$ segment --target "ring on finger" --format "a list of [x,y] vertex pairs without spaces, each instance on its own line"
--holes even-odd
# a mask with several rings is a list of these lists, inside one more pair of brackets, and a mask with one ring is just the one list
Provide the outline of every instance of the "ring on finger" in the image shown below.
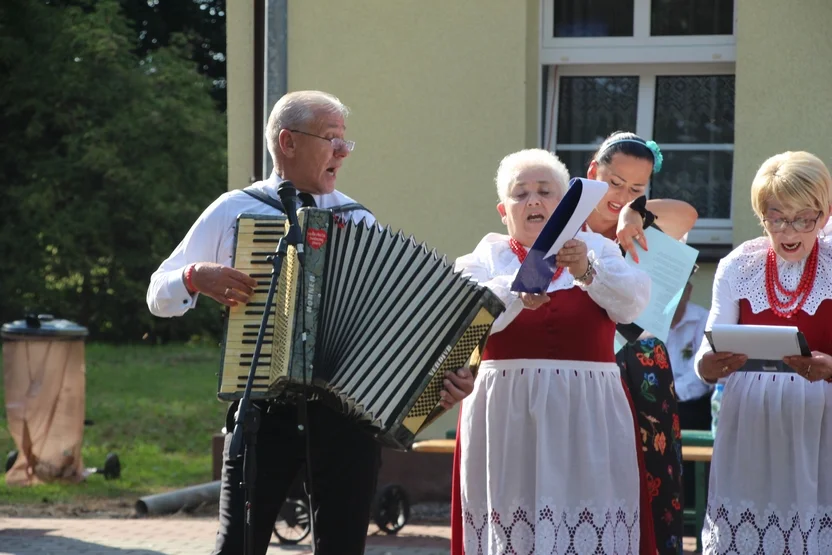
[[806,373],[806,377],[809,378],[810,378],[811,374],[811,366],[810,364],[807,368]]
[[726,365],[722,367],[722,372],[723,374],[727,374],[729,367]]
[[641,235],[639,234],[637,234],[633,236],[634,241],[635,240],[639,240],[641,237]]
[[230,288],[226,288],[224,292],[224,296],[229,298],[231,289]]

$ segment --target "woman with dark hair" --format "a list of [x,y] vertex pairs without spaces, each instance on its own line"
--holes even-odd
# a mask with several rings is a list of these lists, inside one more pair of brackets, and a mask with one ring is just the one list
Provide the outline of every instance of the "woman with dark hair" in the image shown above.
[[[646,469],[646,486],[650,498],[656,544],[660,555],[676,555],[682,553],[683,521],[681,435],[672,370],[665,343],[633,324],[625,325],[619,324],[616,329],[627,341],[616,356],[622,377],[630,392],[640,433]],[[697,219],[696,209],[683,201],[667,199],[647,199],[645,195],[652,176],[660,171],[663,159],[658,145],[629,132],[615,132],[603,142],[589,164],[587,177],[608,183],[609,190],[586,222],[591,230],[618,242],[622,250],[630,253],[637,262],[636,242],[646,249],[647,245],[643,230],[651,226],[678,240],[683,240]]]

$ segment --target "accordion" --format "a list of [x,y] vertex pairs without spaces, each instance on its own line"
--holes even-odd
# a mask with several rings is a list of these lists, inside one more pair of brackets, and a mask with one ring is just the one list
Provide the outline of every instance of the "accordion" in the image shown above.
[[269,317],[252,388],[252,400],[290,398],[295,395],[305,395],[325,403],[366,428],[384,446],[407,450],[417,434],[445,412],[439,403],[445,371],[467,366],[476,373],[492,323],[505,307],[494,293],[456,272],[446,260],[410,238],[374,224],[345,221],[328,210],[307,207],[298,211],[305,260],[301,268],[295,247],[288,247],[271,307],[265,306],[272,270],[270,259],[289,224],[284,216],[240,214],[236,226],[233,266],[258,281],[250,302],[227,310],[218,395],[221,400],[237,400],[243,395],[263,314],[268,309]]

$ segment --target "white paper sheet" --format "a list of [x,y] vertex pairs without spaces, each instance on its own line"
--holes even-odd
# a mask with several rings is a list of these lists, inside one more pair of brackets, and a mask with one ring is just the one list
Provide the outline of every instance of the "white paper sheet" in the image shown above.
[[635,263],[628,252],[626,256],[627,262],[644,271],[651,277],[651,294],[649,304],[634,323],[666,343],[673,317],[698,256],[698,251],[654,228],[646,228],[644,232],[648,247],[646,252],[636,243],[639,263]]
[[614,338],[614,350],[616,354],[627,344],[626,340],[621,334],[616,331]]
[[731,352],[737,354],[743,354],[752,359],[771,360],[776,361],[788,356],[798,356],[802,355],[800,344],[798,340],[798,328],[793,326],[769,326],[713,324],[710,334],[713,348],[718,352]]
[[575,208],[560,234],[544,256],[544,258],[549,258],[557,254],[568,240],[573,239],[581,227],[609,189],[609,185],[605,182],[583,178],[579,178],[582,185],[582,190],[580,198]]

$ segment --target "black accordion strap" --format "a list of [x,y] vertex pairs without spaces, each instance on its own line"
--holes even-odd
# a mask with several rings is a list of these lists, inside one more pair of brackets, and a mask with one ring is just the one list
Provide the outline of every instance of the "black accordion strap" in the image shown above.
[[[262,191],[249,186],[248,188],[242,189],[243,192],[260,201],[284,213],[285,213],[285,209],[280,201],[271,197]],[[333,213],[338,214],[362,210],[372,213],[365,207],[358,203],[349,203],[330,209]]]
[[350,203],[335,207],[331,209],[333,213],[337,214],[363,210],[371,214],[373,213],[362,205],[358,203]]
[[271,197],[262,191],[253,187],[249,187],[242,190],[243,192],[260,201],[280,211],[281,212],[285,212],[283,205],[280,201]]

